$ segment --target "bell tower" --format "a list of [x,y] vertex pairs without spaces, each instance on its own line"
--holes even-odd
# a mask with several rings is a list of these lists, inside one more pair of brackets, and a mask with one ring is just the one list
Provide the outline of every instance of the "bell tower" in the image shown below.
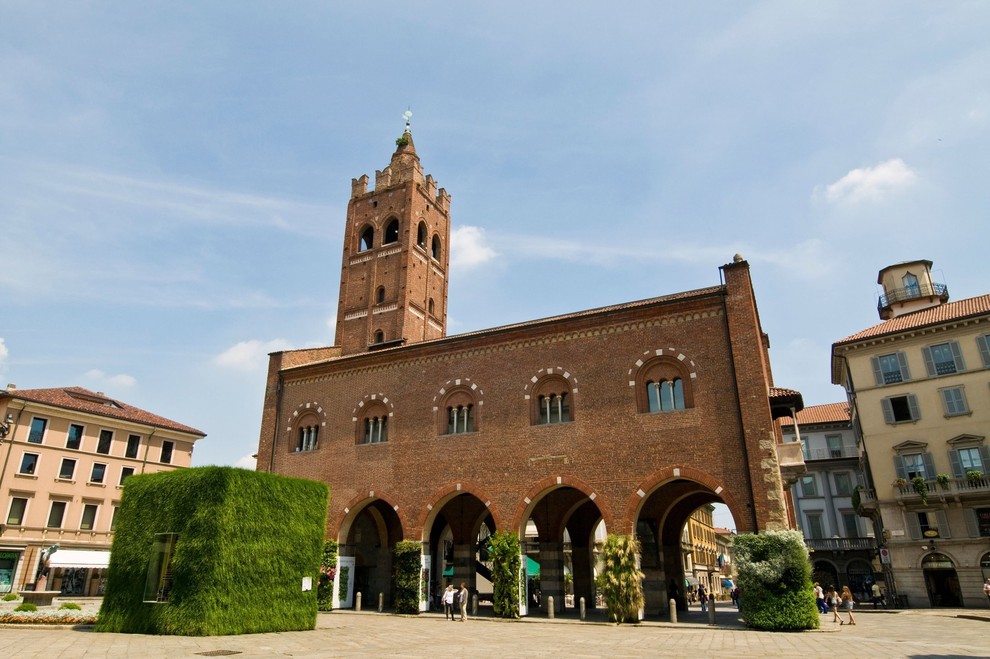
[[375,189],[368,191],[368,175],[352,180],[352,189],[346,217],[335,342],[345,355],[443,337],[446,333],[447,282],[450,238],[449,196],[430,175],[424,176],[414,145],[409,120],[412,113],[407,111],[405,130],[396,141],[397,146],[389,164],[382,170],[376,171]]

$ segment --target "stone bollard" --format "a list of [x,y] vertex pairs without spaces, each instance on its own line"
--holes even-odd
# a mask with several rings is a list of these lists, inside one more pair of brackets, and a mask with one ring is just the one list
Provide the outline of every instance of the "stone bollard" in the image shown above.
[[384,593],[380,592],[379,594],[378,601],[378,607],[377,609],[379,613],[383,612],[384,604]]
[[547,597],[547,607],[548,617],[551,619],[555,618],[554,602],[554,598],[552,595]]
[[477,616],[478,609],[479,603],[479,596],[477,592],[476,592],[471,595],[471,616]]
[[715,624],[715,602],[716,602],[714,593],[708,596],[708,624],[714,626]]
[[362,605],[362,592],[358,591],[355,596],[355,607],[354,607],[356,611],[361,611]]
[[677,617],[677,604],[675,599],[670,599],[669,602],[670,622],[675,624],[678,622]]
[[582,596],[579,600],[579,606],[580,620],[584,621],[586,618],[586,609],[585,598]]

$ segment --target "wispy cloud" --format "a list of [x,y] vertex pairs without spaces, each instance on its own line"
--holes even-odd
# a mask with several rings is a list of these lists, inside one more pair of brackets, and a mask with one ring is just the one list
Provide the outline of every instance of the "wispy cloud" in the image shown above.
[[899,158],[894,158],[873,166],[854,169],[836,181],[825,186],[817,186],[812,197],[829,203],[842,203],[853,204],[879,201],[911,186],[919,180],[919,175]]
[[256,469],[257,461],[253,454],[247,454],[242,457],[235,462],[233,466],[237,468],[252,470],[252,471]]
[[237,343],[215,357],[214,362],[221,366],[241,371],[258,371],[267,366],[269,353],[278,351],[291,349],[292,345],[287,340],[279,339],[264,341],[254,339]]
[[99,369],[92,369],[83,374],[83,378],[95,386],[106,388],[118,387],[123,388],[130,388],[137,384],[137,380],[133,376],[125,374],[110,375]]
[[483,228],[472,226],[462,226],[452,230],[450,251],[451,255],[451,268],[458,270],[467,270],[491,261],[499,255],[492,247],[487,244],[486,233]]
[[4,337],[0,337],[0,379],[5,377],[6,370],[6,366],[9,355],[9,350],[6,345]]

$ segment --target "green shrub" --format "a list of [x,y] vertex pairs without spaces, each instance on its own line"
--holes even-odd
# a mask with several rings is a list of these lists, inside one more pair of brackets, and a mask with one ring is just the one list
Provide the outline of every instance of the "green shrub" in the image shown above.
[[[265,473],[225,467],[203,467],[129,477],[118,512],[105,593],[96,631],[151,634],[214,635],[314,629],[317,615],[317,592],[324,539],[328,492],[324,484]],[[152,578],[149,596],[167,593],[167,602],[145,602],[145,592],[156,534],[176,533],[169,588],[160,588]],[[304,591],[307,579],[313,586]]]
[[331,540],[327,540],[324,544],[321,565],[321,569],[317,591],[317,602],[319,611],[328,611],[332,610],[333,598],[333,587],[337,569],[338,542]]
[[497,531],[489,537],[489,557],[492,563],[493,605],[494,614],[498,617],[507,618],[519,618],[520,594],[520,581],[523,577],[521,569],[520,544],[517,535],[503,531]]
[[603,566],[602,572],[597,582],[611,621],[619,623],[626,622],[639,622],[639,610],[644,606],[644,596],[642,588],[643,573],[635,566],[640,549],[639,542],[634,538],[627,536],[608,534],[600,556]]
[[394,555],[393,570],[394,592],[394,609],[396,613],[413,614],[418,614],[419,610],[420,592],[419,582],[421,577],[421,563],[422,545],[418,542],[405,540],[396,543],[393,551]]
[[3,597],[3,601],[13,601],[19,599],[18,595],[14,593],[8,593]]
[[734,537],[733,546],[737,584],[741,590],[740,615],[749,626],[765,630],[794,630],[818,628],[820,622],[811,581],[811,568],[807,551],[801,533],[796,531],[781,531],[758,534],[741,534]]
[[21,612],[36,612],[38,609],[35,604],[24,602],[26,603],[22,603],[15,608],[14,611]]
[[75,603],[71,602],[65,602],[58,608],[61,610],[81,610],[81,606]]

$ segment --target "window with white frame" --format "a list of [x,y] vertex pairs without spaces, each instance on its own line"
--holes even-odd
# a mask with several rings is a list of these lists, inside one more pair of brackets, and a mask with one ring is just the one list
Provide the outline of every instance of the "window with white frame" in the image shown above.
[[103,463],[94,463],[93,465],[89,482],[94,483],[104,483],[107,465]]
[[125,450],[125,457],[127,458],[136,459],[138,456],[141,437],[137,435],[130,434],[128,438]]
[[84,426],[77,424],[70,424],[67,435],[66,448],[69,449],[76,450],[80,449],[81,443],[84,431]]
[[73,480],[76,464],[76,459],[64,458],[63,459],[60,466],[59,479],[64,480]]
[[837,496],[851,496],[853,488],[851,474],[848,472],[837,472],[834,474],[835,490]]
[[805,514],[807,523],[806,536],[812,539],[821,539],[825,537],[822,515],[820,512],[809,512]]
[[827,435],[825,436],[830,458],[839,458],[843,457],[843,440],[841,435]]
[[803,497],[817,497],[818,495],[817,487],[815,478],[812,474],[801,478],[801,489]]
[[18,526],[22,525],[25,519],[27,504],[27,498],[19,497],[12,497],[7,516],[7,525]]
[[29,435],[27,441],[31,443],[41,444],[47,427],[48,420],[40,417],[34,417],[31,423]]
[[922,349],[928,375],[932,377],[960,372],[965,370],[965,366],[958,341],[949,341],[944,343],[928,346]]
[[949,450],[950,461],[954,477],[959,478],[965,478],[968,472],[979,472],[986,474],[990,465],[990,448],[982,444],[982,438],[970,437],[962,437],[955,441],[949,441],[956,447]]
[[104,454],[110,454],[113,436],[114,432],[111,430],[103,429],[100,431],[97,449],[97,453]]
[[930,454],[922,452],[911,452],[896,456],[896,470],[899,478],[904,478],[909,481],[916,477],[921,477],[927,480],[934,476],[934,470],[931,466],[931,459]]
[[872,362],[876,385],[885,385],[903,382],[910,380],[910,374],[905,354],[902,352],[898,352],[872,357]]
[[49,515],[46,527],[57,529],[62,527],[64,517],[67,505],[67,503],[63,501],[52,501]]
[[945,412],[945,416],[955,416],[968,414],[969,410],[965,396],[964,387],[960,386],[942,388],[939,391],[942,398]]
[[83,512],[80,523],[80,530],[93,530],[95,527],[96,518],[98,509],[98,504],[84,504]]
[[172,460],[174,448],[174,442],[165,439],[162,443],[160,458],[160,462],[164,464],[170,464]]
[[126,479],[131,476],[135,473],[135,468],[131,467],[122,467],[119,483],[120,486],[124,485]]
[[18,473],[22,475],[35,475],[36,473],[40,455],[32,453],[24,453],[19,468]]
[[842,511],[841,517],[846,538],[856,538],[860,537],[858,516],[855,512],[847,511]]

